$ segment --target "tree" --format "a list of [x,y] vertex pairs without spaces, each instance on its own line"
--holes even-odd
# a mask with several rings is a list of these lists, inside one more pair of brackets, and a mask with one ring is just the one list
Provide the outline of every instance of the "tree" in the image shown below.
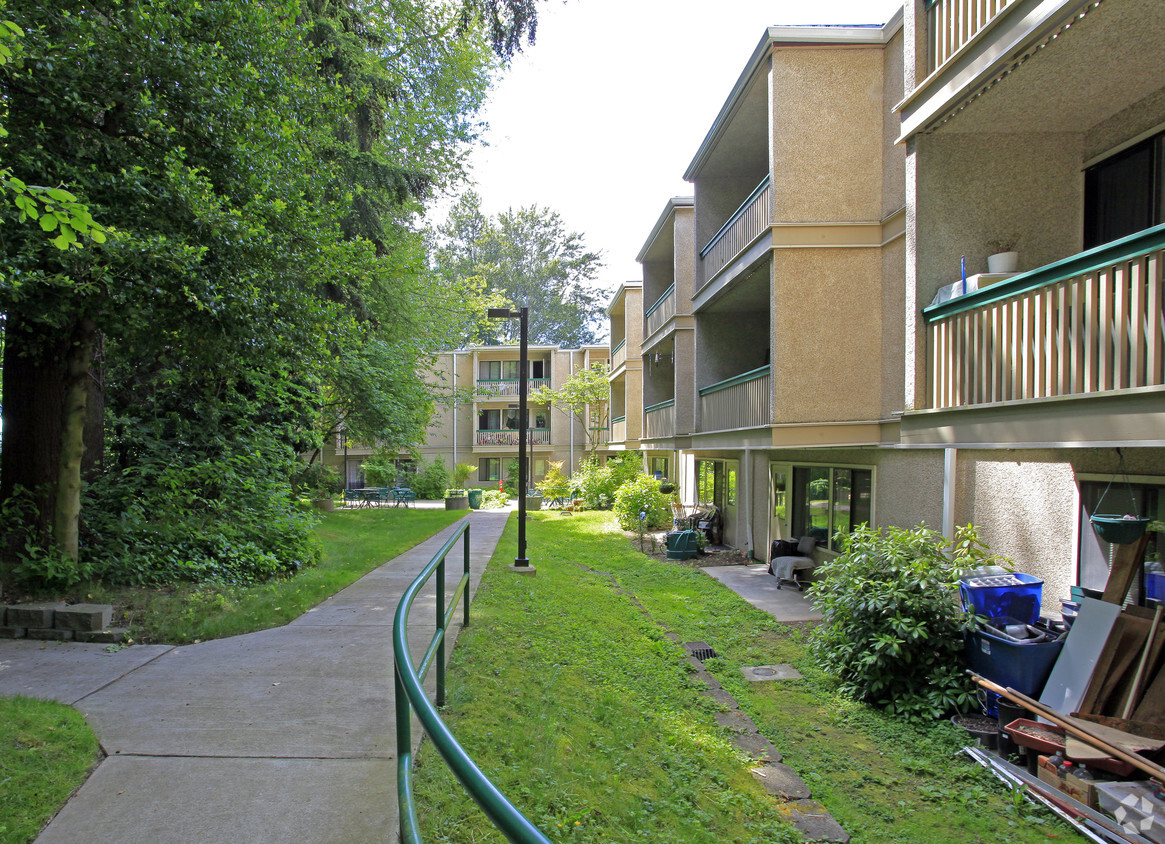
[[[445,224],[434,232],[436,273],[447,286],[471,287],[475,280],[496,301],[516,307],[530,307],[529,341],[535,343],[576,347],[597,342],[604,311],[604,294],[594,280],[602,266],[600,254],[586,250],[582,234],[568,232],[558,212],[535,206],[505,211],[492,220],[481,212],[479,196],[468,191],[452,209]],[[510,322],[486,321],[477,316],[484,313],[481,300],[468,300],[471,311],[462,321],[466,341],[489,344],[518,342],[517,325]]]
[[533,392],[530,397],[530,402],[554,405],[582,425],[586,433],[585,457],[592,455],[601,443],[601,433],[609,427],[609,411],[610,387],[608,379],[609,367],[604,363],[596,363],[590,367],[577,370],[557,390],[545,387]]
[[[522,2],[466,3],[470,12],[415,0],[363,4],[174,0],[165,4],[120,0],[97,9],[78,0],[22,0],[11,17],[26,34],[22,58],[0,68],[0,98],[7,109],[4,163],[19,182],[67,185],[68,196],[45,194],[50,201],[79,203],[97,219],[116,225],[118,236],[83,250],[59,248],[25,226],[10,228],[0,248],[0,307],[4,314],[4,437],[0,463],[0,503],[24,501],[26,517],[5,526],[9,564],[31,550],[63,555],[74,567],[56,567],[64,581],[115,563],[121,579],[149,580],[177,576],[264,576],[311,561],[304,528],[287,495],[296,452],[310,449],[329,397],[375,396],[360,426],[392,432],[414,427],[429,397],[415,388],[433,318],[425,303],[424,247],[414,224],[428,191],[453,185],[461,176],[461,146],[476,136],[472,118],[496,66],[477,21],[516,7],[512,26],[532,37],[533,23]],[[0,217],[32,216],[27,206],[0,209]],[[91,518],[79,522],[82,499]]]

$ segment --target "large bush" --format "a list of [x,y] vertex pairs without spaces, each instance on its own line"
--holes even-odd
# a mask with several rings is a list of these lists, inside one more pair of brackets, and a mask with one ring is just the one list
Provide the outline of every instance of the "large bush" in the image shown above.
[[622,486],[616,491],[613,509],[617,517],[621,528],[625,530],[634,530],[638,528],[640,512],[645,514],[644,525],[647,530],[662,530],[671,524],[670,497],[660,491],[660,481],[646,475],[641,475]]
[[438,499],[443,498],[445,489],[449,486],[450,480],[448,470],[440,456],[435,456],[430,464],[421,460],[412,471],[404,473],[402,480],[403,485],[413,490],[420,499]]
[[998,562],[980,542],[973,526],[958,529],[953,543],[925,527],[872,529],[862,524],[847,537],[843,554],[818,566],[813,598],[825,619],[810,637],[811,648],[822,667],[841,678],[843,692],[889,711],[912,717],[934,717],[969,707],[975,699],[965,671],[963,633],[973,618],[962,611],[957,594],[957,578],[974,567]]
[[595,509],[609,509],[613,506],[616,493],[620,487],[642,473],[642,458],[638,453],[632,452],[612,457],[605,465],[599,465],[597,458],[590,458],[583,463],[570,480],[576,497],[584,499],[588,507]]

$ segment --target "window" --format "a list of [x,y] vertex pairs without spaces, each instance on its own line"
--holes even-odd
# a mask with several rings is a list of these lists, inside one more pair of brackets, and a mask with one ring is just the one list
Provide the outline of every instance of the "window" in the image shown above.
[[546,361],[542,360],[530,360],[531,372],[531,378],[536,379],[543,379],[548,377],[546,374]]
[[510,430],[515,430],[519,427],[518,422],[519,411],[515,409],[484,409],[479,412],[478,429],[483,431]]
[[872,470],[838,467],[794,467],[792,495],[792,531],[795,536],[812,535],[819,544],[839,552],[843,544],[842,540],[856,526],[870,521],[872,496]]
[[501,459],[496,457],[479,458],[478,481],[495,481],[500,479],[501,475]]
[[719,502],[723,486],[723,462],[699,459],[696,463],[697,485],[697,502],[703,504],[715,504]]
[[[1125,482],[1118,477],[1111,485],[1106,481],[1081,481],[1080,486],[1080,514],[1078,568],[1078,585],[1088,589],[1103,590],[1107,582],[1110,564],[1116,546],[1102,540],[1091,526],[1090,517],[1094,514],[1114,515],[1135,514],[1154,520],[1151,526],[1159,526],[1165,518],[1165,482]],[[1165,531],[1151,531],[1141,577],[1134,581],[1128,597],[1131,602],[1144,605],[1149,597],[1165,599]]]
[[1084,248],[1088,249],[1137,232],[1165,221],[1165,132],[1132,146],[1085,170]]
[[514,360],[506,361],[480,361],[480,380],[519,380],[519,361]]

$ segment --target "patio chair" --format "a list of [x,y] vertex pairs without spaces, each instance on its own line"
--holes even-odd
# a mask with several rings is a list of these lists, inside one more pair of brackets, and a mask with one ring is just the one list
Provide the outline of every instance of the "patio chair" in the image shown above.
[[353,489],[344,489],[344,498],[345,506],[360,506],[363,500],[360,492]]
[[771,545],[770,571],[777,580],[777,588],[781,589],[785,582],[791,582],[799,591],[803,591],[804,585],[798,573],[812,570],[817,565],[813,555],[817,545],[816,538],[807,534],[796,541],[786,540],[774,540]]

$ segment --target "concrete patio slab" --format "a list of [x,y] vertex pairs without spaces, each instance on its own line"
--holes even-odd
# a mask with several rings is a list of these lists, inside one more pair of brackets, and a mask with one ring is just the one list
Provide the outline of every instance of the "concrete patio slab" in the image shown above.
[[819,621],[823,615],[813,607],[811,593],[803,593],[791,588],[778,589],[776,579],[768,573],[766,563],[757,565],[708,567],[700,569],[722,583],[759,609],[770,614],[779,622],[798,622]]

